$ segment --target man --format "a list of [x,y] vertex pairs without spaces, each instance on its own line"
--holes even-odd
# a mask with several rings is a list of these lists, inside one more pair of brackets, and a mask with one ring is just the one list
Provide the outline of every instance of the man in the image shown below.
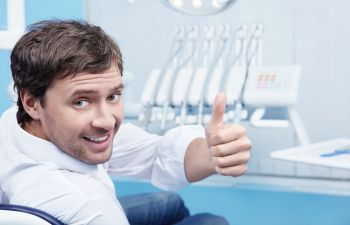
[[[1,188],[11,204],[25,205],[41,209],[51,214],[67,224],[89,224],[94,225],[129,224],[120,204],[116,198],[113,184],[107,173],[114,175],[124,175],[148,179],[156,186],[171,190],[181,188],[189,183],[201,180],[215,173],[230,176],[238,176],[245,173],[251,145],[243,127],[236,125],[226,125],[222,122],[226,101],[224,94],[218,94],[213,107],[213,115],[205,130],[198,126],[182,126],[169,131],[162,137],[148,133],[130,124],[121,125],[123,117],[123,104],[122,97],[123,87],[122,78],[123,70],[121,53],[115,42],[98,27],[81,21],[42,21],[30,27],[28,31],[16,44],[11,55],[11,68],[15,88],[18,94],[17,108],[11,108],[3,114],[0,123],[0,130],[7,130],[1,134],[0,167],[0,180]],[[189,213],[182,211],[178,218],[183,219]],[[174,219],[171,224],[179,221]]]

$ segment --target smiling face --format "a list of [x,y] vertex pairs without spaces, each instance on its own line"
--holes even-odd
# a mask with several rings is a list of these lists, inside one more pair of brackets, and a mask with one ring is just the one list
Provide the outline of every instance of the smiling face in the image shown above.
[[81,73],[73,77],[69,76],[63,79],[54,81],[52,85],[46,91],[43,104],[36,98],[31,105],[30,98],[26,98],[26,94],[22,94],[22,98],[26,104],[26,110],[34,120],[21,125],[25,130],[38,137],[47,140],[51,142],[64,152],[83,162],[90,164],[100,164],[109,160],[112,153],[112,141],[123,119],[123,103],[121,97],[123,87],[121,74],[115,66],[100,74]]

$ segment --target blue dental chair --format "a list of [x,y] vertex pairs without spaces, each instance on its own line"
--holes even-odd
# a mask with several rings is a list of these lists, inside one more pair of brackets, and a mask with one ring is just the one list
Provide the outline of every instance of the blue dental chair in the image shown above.
[[4,204],[0,204],[0,225],[64,225],[64,224],[51,215],[43,211],[33,208],[24,206]]

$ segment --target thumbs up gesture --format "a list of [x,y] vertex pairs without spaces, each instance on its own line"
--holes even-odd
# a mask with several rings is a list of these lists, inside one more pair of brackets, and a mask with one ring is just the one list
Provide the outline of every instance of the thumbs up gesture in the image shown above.
[[233,125],[224,124],[223,120],[226,106],[226,95],[220,92],[215,98],[212,110],[212,116],[205,130],[206,140],[212,156],[216,172],[225,176],[239,176],[243,174],[247,171],[247,163],[250,157],[251,142],[246,134],[245,128],[242,126],[237,124]]

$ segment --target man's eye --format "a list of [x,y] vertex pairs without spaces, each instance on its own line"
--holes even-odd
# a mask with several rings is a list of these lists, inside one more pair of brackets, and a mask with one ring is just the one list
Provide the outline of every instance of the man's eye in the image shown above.
[[77,107],[82,108],[88,105],[88,102],[85,100],[78,100],[74,102],[74,105]]
[[115,93],[109,96],[109,100],[112,102],[116,102],[120,100],[121,94],[122,93]]

